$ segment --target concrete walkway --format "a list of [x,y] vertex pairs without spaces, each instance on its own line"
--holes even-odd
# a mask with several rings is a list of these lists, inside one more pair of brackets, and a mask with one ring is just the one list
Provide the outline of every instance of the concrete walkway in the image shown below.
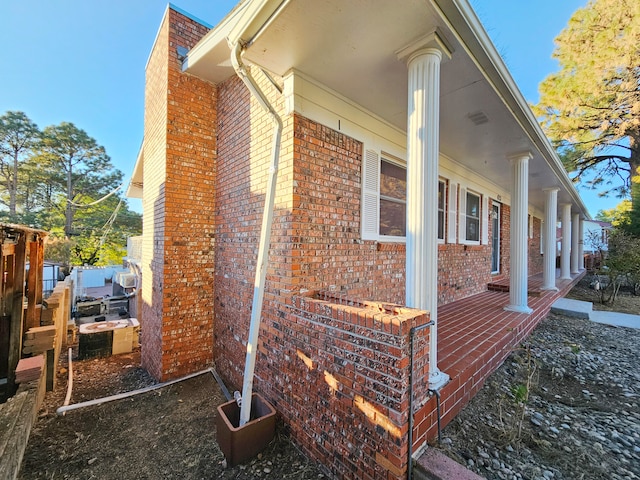
[[640,315],[636,315],[617,312],[603,311],[593,310],[591,302],[582,301],[564,298],[560,298],[553,303],[551,308],[551,312],[579,318],[589,319],[594,322],[614,326],[640,329]]

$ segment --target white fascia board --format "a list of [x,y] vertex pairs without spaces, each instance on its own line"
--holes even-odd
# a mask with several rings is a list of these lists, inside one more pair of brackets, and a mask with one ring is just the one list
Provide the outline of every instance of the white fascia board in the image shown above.
[[273,18],[275,18],[277,12],[283,8],[290,0],[249,0],[240,15],[235,20],[227,35],[227,40],[230,46],[234,45],[238,43],[245,45],[254,40],[261,31],[265,29]]
[[144,156],[143,151],[143,145],[141,145],[137,156],[132,175],[127,188],[126,195],[129,198],[137,198],[142,199],[143,187]]
[[233,71],[230,59],[230,52],[227,40],[229,33],[239,18],[245,11],[250,2],[245,2],[240,4],[233,10],[215,27],[211,30],[195,45],[191,48],[183,62],[182,68],[183,72],[191,73],[197,76],[205,77],[201,72],[208,72],[205,79],[217,83],[226,79]]

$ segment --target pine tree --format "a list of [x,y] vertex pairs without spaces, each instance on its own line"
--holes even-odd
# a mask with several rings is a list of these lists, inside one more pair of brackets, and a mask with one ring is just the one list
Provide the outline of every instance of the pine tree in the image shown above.
[[567,26],[556,39],[555,57],[559,62],[561,70],[548,76],[540,85],[540,101],[535,109],[547,134],[556,147],[568,171],[574,172],[576,181],[581,181],[592,188],[601,190],[601,195],[615,194],[620,198],[630,198],[632,202],[630,230],[640,235],[640,2],[636,0],[591,0],[587,6],[575,12]]
[[20,166],[28,157],[39,138],[40,132],[36,124],[31,121],[24,112],[14,111],[7,111],[0,119],[0,177],[8,197],[5,201],[8,207],[10,220],[16,223],[17,213]]

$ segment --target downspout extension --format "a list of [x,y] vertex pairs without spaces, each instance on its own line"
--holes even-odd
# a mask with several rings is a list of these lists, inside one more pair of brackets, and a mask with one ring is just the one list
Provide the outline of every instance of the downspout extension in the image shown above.
[[[207,373],[211,373],[228,401],[231,397],[227,388],[215,369],[211,367],[204,370],[187,375],[178,379],[172,380],[162,383],[156,384],[139,389],[96,399],[69,405],[69,401],[71,396],[71,384],[69,387],[66,399],[63,406],[59,407],[55,412],[59,415],[64,416],[66,412],[91,406],[95,406],[110,402],[125,399],[137,395],[146,393],[172,385]],[[70,383],[72,378],[70,375]]]
[[[435,324],[434,320],[427,323],[410,329],[410,354],[409,387],[409,410],[408,433],[408,454],[407,463],[408,467],[407,476],[407,480],[412,480],[413,462],[413,431],[414,409],[413,399],[414,397],[414,343],[415,333],[429,327]],[[436,396],[438,435],[438,441],[441,442],[441,424],[440,401],[440,395],[438,390],[432,389],[427,390]]]
[[244,47],[239,42],[232,45],[231,62],[237,74],[257,101],[265,110],[274,124],[274,129],[270,165],[257,260],[249,335],[246,353],[243,387],[241,399],[248,399],[241,402],[241,406],[239,426],[246,424],[250,419],[252,390],[263,301],[273,216],[282,131],[283,125],[280,117],[244,64],[241,57]]

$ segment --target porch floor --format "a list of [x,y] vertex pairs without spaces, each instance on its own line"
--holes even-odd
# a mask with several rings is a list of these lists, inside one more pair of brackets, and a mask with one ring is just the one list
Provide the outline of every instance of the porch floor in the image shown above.
[[[507,311],[503,308],[509,304],[509,293],[501,291],[488,291],[442,306],[438,307],[438,368],[450,376],[450,381],[440,389],[441,403],[441,424],[443,428],[461,410],[482,386],[487,377],[498,368],[515,347],[520,344],[549,312],[554,301],[563,296],[586,274],[585,269],[568,280],[559,279],[559,270],[556,277],[557,291],[545,291],[540,289],[543,282],[542,274],[529,277],[528,284],[529,292],[537,292],[528,296],[528,306],[534,311],[530,314]],[[437,436],[437,419],[435,398],[431,398],[420,411],[416,412],[414,438],[416,447]]]

